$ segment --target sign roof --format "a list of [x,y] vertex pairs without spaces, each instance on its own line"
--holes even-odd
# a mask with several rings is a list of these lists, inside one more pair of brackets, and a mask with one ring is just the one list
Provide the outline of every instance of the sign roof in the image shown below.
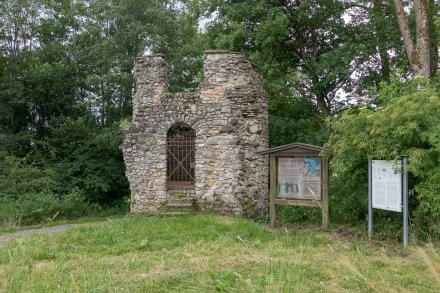
[[258,154],[263,155],[277,153],[282,154],[286,153],[297,154],[299,155],[304,154],[308,155],[311,154],[318,155],[323,151],[330,151],[326,148],[322,147],[303,143],[296,142],[294,143],[288,144],[272,148],[259,152],[258,153]]

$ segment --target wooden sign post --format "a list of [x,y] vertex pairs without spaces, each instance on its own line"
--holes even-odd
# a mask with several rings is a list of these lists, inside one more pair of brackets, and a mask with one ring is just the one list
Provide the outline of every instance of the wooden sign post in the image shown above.
[[304,206],[321,208],[322,213],[322,227],[327,229],[329,220],[328,185],[328,159],[320,156],[324,148],[306,144],[298,143],[294,143],[259,152],[263,155],[270,154],[270,224],[272,228],[276,226],[276,205]]

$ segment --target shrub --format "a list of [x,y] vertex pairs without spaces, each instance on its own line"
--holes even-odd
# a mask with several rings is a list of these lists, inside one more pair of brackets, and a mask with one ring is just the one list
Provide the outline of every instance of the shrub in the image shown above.
[[51,128],[50,134],[45,146],[51,151],[42,150],[43,156],[42,163],[46,166],[55,170],[58,175],[57,181],[60,182],[60,188],[55,192],[63,194],[75,188],[83,190],[87,201],[92,203],[109,204],[113,202],[117,202],[129,194],[128,182],[124,174],[125,170],[122,153],[118,146],[122,143],[122,134],[118,126],[115,125],[111,127],[105,128],[98,127],[95,122],[84,118],[75,119],[67,118],[59,118]]
[[52,188],[56,188],[57,184],[54,171],[50,169],[43,169],[26,162],[26,159],[19,158],[0,149],[0,197],[6,197],[16,199],[21,195],[31,192],[51,192]]
[[14,201],[6,197],[0,198],[0,221],[3,226],[18,225],[29,225],[53,221],[55,219],[68,219],[97,214],[103,210],[99,205],[86,203],[82,194],[79,190],[73,190],[63,198],[50,193],[32,193],[24,194]]
[[394,160],[400,155],[409,155],[410,189],[410,210],[414,226],[432,235],[440,236],[439,226],[440,222],[440,182],[439,178],[440,168],[440,99],[435,84],[421,78],[417,78],[411,82],[400,85],[395,81],[389,84],[383,84],[377,100],[380,104],[350,109],[332,124],[332,134],[326,146],[334,151],[334,156],[331,162],[331,167],[334,174],[331,181],[331,203],[334,220],[344,221],[351,220],[359,223],[366,219],[367,208],[368,178],[367,174],[368,156],[378,159]]
[[[19,158],[0,149],[0,225],[6,226],[11,225],[24,225],[35,224],[54,220],[55,219],[64,219],[77,218],[83,216],[94,215],[103,212],[103,208],[96,203],[90,203],[82,190],[74,186],[62,193],[55,193],[59,188],[58,174],[50,168],[46,167],[44,168],[36,166],[22,158]],[[123,211],[125,206],[119,203],[117,207],[112,209],[113,212],[119,212]]]

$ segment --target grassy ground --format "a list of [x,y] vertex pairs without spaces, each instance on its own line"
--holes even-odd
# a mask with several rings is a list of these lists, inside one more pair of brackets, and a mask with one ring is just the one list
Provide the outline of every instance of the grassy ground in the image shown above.
[[440,249],[432,245],[410,247],[407,252],[402,251],[401,244],[387,245],[342,237],[333,232],[324,232],[319,229],[286,229],[270,230],[265,226],[242,219],[201,215],[189,215],[174,217],[129,217],[107,223],[73,229],[61,233],[36,235],[17,239],[0,249],[0,292],[256,292],[438,292],[440,287]]

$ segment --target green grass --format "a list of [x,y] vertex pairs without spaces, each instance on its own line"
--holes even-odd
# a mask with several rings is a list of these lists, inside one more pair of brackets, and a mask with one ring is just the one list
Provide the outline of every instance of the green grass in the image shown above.
[[186,215],[173,217],[129,217],[106,223],[72,229],[62,233],[42,234],[17,239],[0,250],[0,292],[7,292],[437,292],[440,287],[440,250],[432,244],[421,247],[411,247],[405,253],[398,243],[394,245],[342,238],[335,233],[322,231],[318,229],[284,229],[272,230],[263,225],[242,219],[202,215]]

